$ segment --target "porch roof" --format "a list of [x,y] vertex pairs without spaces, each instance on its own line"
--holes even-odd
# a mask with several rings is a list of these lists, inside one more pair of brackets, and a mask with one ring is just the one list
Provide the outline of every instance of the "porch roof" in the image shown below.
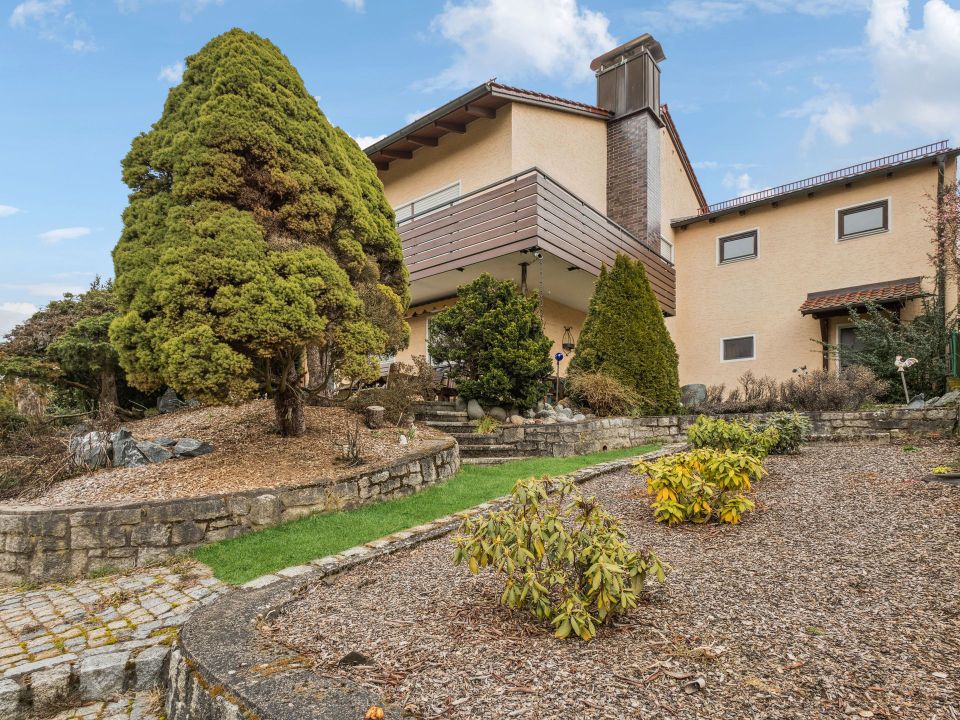
[[818,316],[843,311],[852,306],[865,306],[868,302],[883,305],[920,297],[925,294],[921,287],[922,277],[914,277],[824,291],[808,293],[807,298],[800,307],[801,314]]

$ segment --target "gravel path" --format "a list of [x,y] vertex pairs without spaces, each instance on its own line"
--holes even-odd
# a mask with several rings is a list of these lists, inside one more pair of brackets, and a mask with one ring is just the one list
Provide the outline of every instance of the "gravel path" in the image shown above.
[[[648,601],[590,643],[556,640],[526,617],[498,606],[501,580],[490,572],[476,577],[451,564],[451,538],[441,538],[391,558],[375,561],[314,586],[268,632],[313,658],[317,673],[344,675],[382,689],[390,718],[406,706],[409,716],[428,718],[825,718],[864,717],[933,720],[960,719],[960,488],[918,481],[931,467],[953,460],[957,446],[927,445],[911,453],[898,446],[817,444],[792,457],[772,457],[766,462],[771,474],[756,487],[757,510],[740,527],[690,526],[670,529],[653,523],[638,476],[627,471],[591,482],[585,488],[622,519],[633,543],[651,546],[675,568],[664,586],[652,587]],[[340,667],[338,661],[353,650],[369,657],[373,665]]]

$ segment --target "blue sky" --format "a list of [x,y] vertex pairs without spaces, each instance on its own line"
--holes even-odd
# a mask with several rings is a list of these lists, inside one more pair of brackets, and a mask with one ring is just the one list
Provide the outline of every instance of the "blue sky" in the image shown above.
[[168,89],[178,80],[183,60],[213,36],[234,26],[258,32],[274,41],[294,63],[330,120],[364,142],[379,137],[490,77],[521,86],[591,102],[595,85],[587,65],[592,57],[643,32],[652,32],[664,46],[662,97],[669,105],[710,202],[943,138],[960,141],[960,0],[468,0],[25,0],[0,4],[0,333],[64,291],[81,291],[95,275],[112,276],[111,250],[119,234],[127,190],[120,180],[120,163],[132,138],[158,118]]

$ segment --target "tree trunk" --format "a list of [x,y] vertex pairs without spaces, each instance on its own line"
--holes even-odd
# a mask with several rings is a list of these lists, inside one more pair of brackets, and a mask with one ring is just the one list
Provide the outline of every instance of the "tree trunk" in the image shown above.
[[100,372],[100,383],[98,402],[100,417],[112,417],[116,415],[118,404],[118,396],[116,372],[114,368],[109,365],[105,365]]
[[329,350],[313,343],[306,346],[306,355],[308,375],[308,389],[315,394],[327,397],[332,397],[335,389],[332,374],[329,370]]
[[279,383],[274,396],[275,412],[280,434],[284,437],[295,437],[303,435],[306,429],[303,398],[295,365],[292,360],[286,369],[279,374]]

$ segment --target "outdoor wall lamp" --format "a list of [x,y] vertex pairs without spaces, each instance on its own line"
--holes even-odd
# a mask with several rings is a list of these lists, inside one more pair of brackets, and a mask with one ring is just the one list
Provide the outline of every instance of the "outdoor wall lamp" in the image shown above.
[[565,326],[561,344],[565,354],[569,355],[575,348],[575,343],[572,334],[572,326]]

